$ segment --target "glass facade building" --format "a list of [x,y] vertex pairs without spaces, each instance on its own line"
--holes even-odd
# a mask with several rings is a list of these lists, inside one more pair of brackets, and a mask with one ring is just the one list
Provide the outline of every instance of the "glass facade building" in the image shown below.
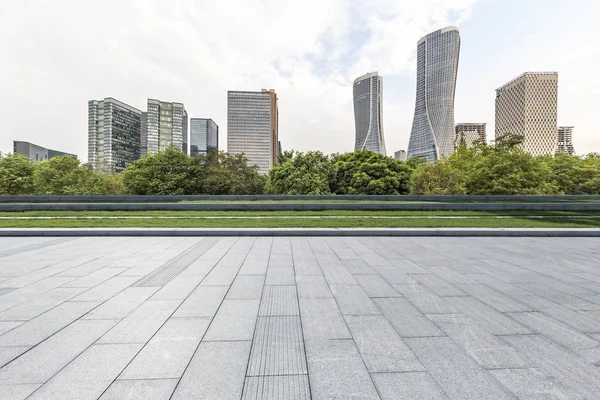
[[243,153],[248,159],[249,165],[257,165],[260,173],[266,174],[277,162],[278,150],[278,113],[277,96],[275,90],[264,90],[260,92],[240,91],[228,91],[227,146],[228,152],[234,155]]
[[454,150],[455,129],[454,118],[454,105],[456,82],[459,62],[460,38],[458,27],[447,27],[429,34],[419,40],[417,47],[417,78],[415,111],[408,149],[408,158],[421,157],[431,162],[436,160],[442,156],[452,154]]
[[355,123],[355,151],[362,150],[369,150],[381,154],[386,155],[385,141],[384,139],[382,117],[382,78],[376,71],[362,76],[355,80],[353,86],[353,96]]
[[112,98],[106,98],[102,100],[92,100],[88,102],[88,162],[92,164],[94,168],[117,172],[124,170],[128,165],[140,158],[141,120],[141,111],[117,100]]
[[174,148],[187,154],[188,140],[188,116],[183,104],[164,102],[153,99],[148,99],[147,108],[147,117],[146,128],[141,143],[146,144],[147,154],[154,154],[167,148],[172,145]]
[[61,156],[68,156],[76,158],[78,157],[74,154],[68,153],[60,151],[49,149],[29,142],[21,141],[13,141],[13,150],[15,154],[20,154],[30,159],[35,162],[40,162],[54,157]]
[[219,127],[212,119],[198,118],[190,118],[190,156],[196,156],[200,154],[206,154],[210,149],[214,149],[218,150],[218,137]]

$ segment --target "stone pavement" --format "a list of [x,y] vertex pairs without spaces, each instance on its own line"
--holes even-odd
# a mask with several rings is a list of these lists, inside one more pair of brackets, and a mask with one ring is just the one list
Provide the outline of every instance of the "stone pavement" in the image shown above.
[[96,238],[0,238],[0,400],[15,399],[341,399],[598,399],[600,391],[600,238],[379,238],[160,237],[138,238],[100,237]]

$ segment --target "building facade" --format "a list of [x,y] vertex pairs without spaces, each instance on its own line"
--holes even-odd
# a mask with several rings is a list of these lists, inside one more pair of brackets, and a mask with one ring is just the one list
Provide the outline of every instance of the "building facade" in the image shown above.
[[164,102],[156,99],[148,99],[147,108],[147,126],[142,143],[146,144],[147,154],[154,154],[171,146],[178,150],[188,154],[188,116],[183,104],[179,103]]
[[573,132],[574,126],[558,126],[558,136],[556,154],[567,154],[572,156],[575,155],[575,151],[573,143]]
[[495,111],[495,134],[496,138],[509,133],[523,136],[524,140],[522,146],[524,150],[534,155],[555,155],[558,140],[557,117],[558,91],[558,72],[526,72],[496,90]]
[[141,117],[141,144],[140,153],[141,157],[145,157],[147,155],[148,145],[148,113],[146,112],[142,112]]
[[120,172],[140,157],[141,121],[141,111],[117,100],[112,98],[106,98],[102,100],[91,100],[88,104],[88,161],[95,168],[115,172]]
[[21,141],[13,141],[13,150],[15,154],[20,154],[30,159],[35,162],[39,162],[59,156],[68,156],[72,157],[77,158],[77,155],[60,151],[49,149],[29,142]]
[[190,156],[196,156],[200,154],[206,154],[210,149],[214,149],[218,150],[218,135],[219,129],[217,124],[212,119],[200,118],[190,118]]
[[355,123],[355,151],[364,150],[369,150],[381,154],[386,155],[382,118],[382,102],[383,78],[376,72],[372,72],[358,78],[354,81],[353,88],[353,96]]
[[457,27],[446,27],[427,35],[419,40],[417,47],[417,78],[415,111],[408,149],[408,158],[421,157],[431,162],[445,155],[450,155],[454,150],[455,127],[454,122],[454,106],[456,82],[458,69],[460,48],[460,35]]
[[476,142],[480,141],[487,142],[486,123],[457,123],[455,129],[455,142],[454,144],[455,148],[459,146],[464,138],[465,144],[469,147],[473,147]]
[[394,153],[394,159],[402,161],[406,161],[407,159],[407,154],[405,150],[399,150],[395,152]]
[[278,148],[278,101],[276,93],[273,89],[269,90],[264,89],[260,92],[242,91],[228,91],[227,146],[228,152],[235,155],[244,153],[248,160],[249,165],[258,165],[260,173],[266,174],[277,162]]

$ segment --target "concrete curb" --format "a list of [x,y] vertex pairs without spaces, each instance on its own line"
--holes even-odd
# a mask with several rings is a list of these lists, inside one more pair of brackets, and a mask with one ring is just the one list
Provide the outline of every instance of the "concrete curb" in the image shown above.
[[93,228],[27,228],[15,229],[5,228],[0,230],[0,237],[95,237],[104,236],[127,237],[188,236],[211,236],[215,237],[230,236],[266,236],[270,237],[279,236],[291,237],[306,236],[320,237],[327,236],[357,236],[442,237],[600,237],[600,229],[590,228],[549,229],[543,228],[446,228],[344,228],[247,228],[243,229],[233,228]]

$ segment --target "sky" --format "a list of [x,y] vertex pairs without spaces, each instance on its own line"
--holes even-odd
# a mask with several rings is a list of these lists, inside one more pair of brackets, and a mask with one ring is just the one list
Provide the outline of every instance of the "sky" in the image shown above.
[[358,76],[377,70],[384,78],[383,101],[384,133],[388,154],[407,147],[414,113],[417,40],[426,34],[448,25],[458,25],[462,38],[455,106],[455,122],[487,122],[489,139],[494,139],[494,90],[525,71],[559,71],[559,125],[573,125],[576,153],[600,152],[600,131],[596,122],[600,106],[600,0],[156,0],[105,0],[98,2],[75,0],[0,0],[0,152],[12,152],[12,140],[22,140],[77,155],[87,161],[87,100],[113,97],[145,112],[147,98],[184,103],[189,117],[212,118],[220,127],[220,150],[226,150],[227,90],[247,90],[276,89],[279,100],[279,135],[283,149],[318,150],[328,153],[352,151],[355,137],[351,82]]

